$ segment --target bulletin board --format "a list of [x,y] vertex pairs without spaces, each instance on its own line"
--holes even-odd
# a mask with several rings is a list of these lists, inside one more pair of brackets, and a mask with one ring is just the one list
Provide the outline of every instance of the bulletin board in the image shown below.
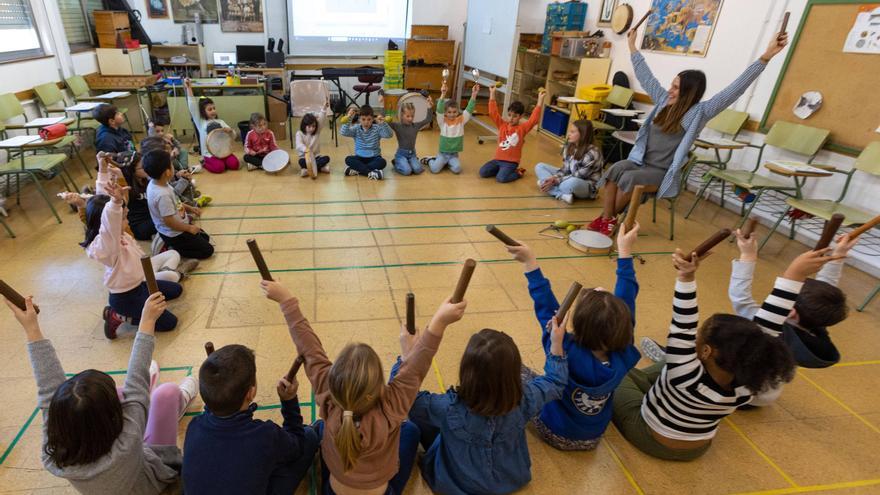
[[[844,46],[861,6],[878,4],[878,1],[830,0],[809,0],[762,120],[761,128],[766,132],[778,119],[831,130],[828,146],[831,150],[856,154],[870,142],[880,140],[880,95],[880,54],[844,53]],[[802,120],[791,113],[801,96],[806,91],[819,91],[823,96],[823,106],[808,119]]]

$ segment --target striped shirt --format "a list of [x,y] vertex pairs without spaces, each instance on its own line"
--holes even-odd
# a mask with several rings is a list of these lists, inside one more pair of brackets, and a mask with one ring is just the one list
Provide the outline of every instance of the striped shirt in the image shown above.
[[[725,390],[713,380],[698,358],[696,352],[696,338],[699,319],[696,292],[696,282],[686,282],[676,281],[673,305],[673,317],[667,341],[667,363],[658,379],[647,393],[642,403],[641,414],[649,427],[664,437],[677,440],[694,441],[712,439],[715,435],[718,423],[742,405],[749,403],[752,399],[752,392],[744,386],[737,386],[731,390]],[[776,336],[780,335],[783,324],[795,302],[803,284],[779,277],[776,281],[774,288],[753,320],[767,333]]]
[[393,132],[390,126],[386,123],[382,123],[374,122],[372,126],[368,129],[364,129],[359,123],[351,123],[343,124],[340,130],[341,135],[354,138],[355,148],[355,155],[366,158],[381,156],[380,139],[385,139],[393,137]]
[[[682,118],[681,125],[685,133],[675,152],[672,163],[659,188],[657,195],[662,198],[676,196],[679,191],[681,168],[686,162],[693,143],[708,121],[735,102],[760,75],[766,66],[761,60],[752,63],[738,78],[716,95],[691,107]],[[641,166],[646,153],[649,131],[657,114],[666,104],[668,96],[667,90],[654,76],[641,53],[637,51],[630,55],[636,78],[653,101],[655,106],[646,118],[645,123],[638,132],[635,144],[627,158]]]

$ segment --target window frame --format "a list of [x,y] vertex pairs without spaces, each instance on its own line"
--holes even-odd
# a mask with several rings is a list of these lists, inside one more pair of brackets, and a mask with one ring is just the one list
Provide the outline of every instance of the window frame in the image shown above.
[[46,53],[43,42],[30,1],[24,0],[30,20],[30,28],[33,29],[39,46],[35,48],[4,52],[0,52],[0,64],[44,58],[51,56]]
[[[97,47],[97,40],[95,35],[94,28],[91,18],[87,10],[86,0],[76,0],[76,2],[79,6],[79,12],[83,21],[89,40],[88,42],[83,42],[71,43],[67,37],[67,34],[65,30],[65,39],[66,39],[71,53],[78,53],[90,51]],[[59,6],[59,14],[60,12],[60,4]]]

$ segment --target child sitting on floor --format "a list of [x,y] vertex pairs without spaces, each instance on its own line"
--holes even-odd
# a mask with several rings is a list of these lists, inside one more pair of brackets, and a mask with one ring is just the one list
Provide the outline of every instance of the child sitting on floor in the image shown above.
[[166,128],[170,123],[167,118],[161,119],[158,118],[154,121],[150,121],[148,125],[148,129],[147,133],[148,137],[157,136],[162,137],[167,141],[173,149],[171,153],[172,156],[173,166],[176,171],[187,171],[193,174],[199,173],[203,167],[200,164],[193,167],[189,167],[187,154],[182,151],[182,146],[179,140],[170,132],[166,132]]
[[[641,357],[633,342],[636,297],[639,290],[633,264],[632,251],[640,229],[637,222],[629,232],[622,226],[617,235],[618,254],[617,267],[617,280],[613,294],[601,288],[586,289],[572,309],[572,332],[564,335],[563,346],[568,357],[568,382],[560,399],[548,403],[532,421],[539,438],[558,450],[595,450],[611,419],[614,391]],[[520,242],[521,246],[508,246],[508,251],[523,264],[530,294],[534,302],[535,313],[542,331],[542,342],[546,352],[552,343],[548,322],[560,308],[549,281],[542,273],[535,255],[529,247]],[[536,376],[532,370],[524,368],[524,378],[530,379]]]
[[112,153],[115,160],[120,162],[124,160],[124,155],[129,155],[134,154],[136,150],[131,133],[123,127],[125,120],[124,114],[118,111],[116,106],[104,103],[98,106],[93,110],[93,117],[101,124],[96,132],[95,141],[95,150]]
[[439,99],[437,103],[437,120],[440,131],[439,150],[437,157],[426,157],[421,159],[421,164],[428,166],[431,172],[437,174],[448,165],[451,172],[455,174],[460,174],[462,170],[459,157],[459,153],[463,150],[464,132],[464,126],[471,119],[475,106],[476,99],[480,86],[475,84],[472,89],[471,97],[463,113],[458,103],[452,100],[446,100],[447,85],[444,80]]
[[[393,136],[392,130],[381,115],[375,117],[371,107],[365,105],[358,110],[354,108],[349,109],[348,116],[349,121],[341,126],[340,135],[354,138],[355,148],[355,155],[346,157],[345,162],[347,166],[343,174],[347,176],[364,175],[373,180],[382,180],[384,176],[383,171],[387,164],[385,159],[381,157],[380,139],[387,139]],[[353,120],[357,114],[358,118],[357,124]]]
[[207,143],[207,137],[213,128],[218,127],[234,136],[234,131],[222,120],[218,118],[218,112],[212,99],[206,97],[194,98],[191,79],[187,78],[184,82],[186,98],[190,113],[199,135],[200,150],[203,158],[203,167],[211,173],[222,173],[228,170],[238,170],[240,166],[238,158],[233,154],[221,159],[212,155],[208,150]]
[[442,302],[427,328],[412,344],[394,380],[385,385],[380,358],[369,345],[351,342],[340,351],[334,362],[330,361],[321,342],[300,309],[299,302],[287,288],[277,282],[263,281],[260,286],[269,299],[279,303],[298,351],[305,359],[305,370],[313,388],[323,421],[319,422],[323,465],[324,493],[384,493],[401,494],[409,478],[415,459],[420,434],[417,426],[405,420],[438,348],[446,327],[462,318],[467,303]]
[[433,101],[428,96],[428,111],[426,116],[422,121],[414,122],[415,106],[411,103],[404,103],[401,108],[398,122],[391,122],[389,125],[396,134],[398,142],[398,148],[392,161],[393,169],[402,175],[421,174],[424,170],[415,151],[415,145],[418,132],[425,126],[431,123],[433,119]]
[[567,141],[563,148],[563,163],[561,169],[545,163],[540,163],[535,166],[535,172],[538,178],[538,187],[544,192],[568,204],[572,204],[574,198],[587,199],[595,199],[598,193],[597,185],[602,175],[604,163],[601,150],[593,144],[593,127],[590,121],[582,119],[576,121],[569,125],[566,137]]
[[309,176],[308,166],[306,160],[306,151],[310,152],[320,172],[330,174],[330,169],[329,164],[330,160],[329,156],[324,155],[320,155],[320,122],[324,117],[326,111],[326,107],[317,115],[309,113],[303,116],[300,125],[300,129],[296,134],[296,148],[299,155],[298,163],[301,168],[300,176],[305,177]]
[[254,419],[257,404],[253,402],[257,392],[256,365],[253,350],[241,345],[227,345],[211,353],[203,363],[199,371],[200,392],[205,404],[204,414],[194,417],[187,428],[184,449],[182,473],[185,493],[293,494],[311,466],[319,444],[319,438],[312,427],[303,425],[297,393],[298,381],[289,382],[283,377],[277,382],[276,389],[281,402],[282,427],[270,421]]
[[271,152],[278,149],[275,139],[274,133],[268,129],[268,120],[261,114],[256,112],[251,114],[250,119],[250,129],[246,136],[244,145],[245,151],[244,159],[247,164],[248,171],[252,171],[258,169],[262,169],[262,162],[266,155]]
[[[452,495],[481,494],[508,494],[525,486],[531,479],[531,464],[525,430],[529,422],[547,403],[561,398],[568,376],[568,363],[563,349],[564,323],[557,324],[555,316],[547,340],[544,370],[546,375],[523,380],[521,374],[522,363],[519,350],[510,335],[491,329],[483,329],[471,337],[461,359],[459,369],[459,385],[441,394],[420,391],[408,416],[421,430],[421,443],[426,452],[420,464],[422,476],[434,492]],[[419,335],[411,335],[401,326],[401,351],[406,357]],[[392,381],[401,362],[400,358],[392,370]]]
[[6,304],[25,331],[27,349],[37,386],[37,405],[42,414],[42,433],[41,450],[43,467],[54,476],[65,479],[80,493],[129,494],[159,494],[179,476],[175,467],[180,465],[181,457],[177,444],[178,424],[189,405],[198,394],[198,383],[193,377],[185,377],[180,384],[166,383],[152,388],[158,378],[158,365],[151,360],[155,344],[155,325],[165,311],[165,302],[161,293],[155,293],[147,300],[140,314],[140,324],[132,349],[124,384],[120,389],[108,374],[92,369],[86,370],[67,378],[51,342],[43,336],[31,296],[26,298],[24,311],[7,300]]
[[[181,170],[175,169],[174,178],[168,183],[174,190],[181,202],[191,206],[203,206],[210,202],[209,197],[201,198],[199,192],[195,189],[192,173],[187,170]],[[174,149],[170,141],[161,136],[150,136],[141,141],[141,149],[144,154],[154,150],[163,150],[169,153],[172,157],[172,163],[174,163]]]
[[188,258],[205,259],[213,255],[214,249],[210,242],[210,237],[196,225],[192,225],[187,222],[188,214],[198,217],[202,213],[199,208],[186,205],[179,202],[173,189],[169,186],[169,182],[173,177],[173,170],[171,166],[169,153],[163,150],[154,150],[143,156],[144,169],[151,179],[147,188],[147,200],[150,214],[160,237],[166,245],[179,252],[181,256]]
[[521,121],[525,109],[523,104],[518,101],[512,102],[508,108],[506,121],[502,118],[498,110],[495,95],[496,90],[495,86],[489,86],[489,115],[498,129],[498,144],[494,158],[482,166],[479,171],[480,176],[484,178],[495,177],[497,182],[502,183],[512,182],[518,179],[523,175],[524,171],[519,169],[522,150],[526,136],[538,122],[540,117],[546,92],[542,91],[539,93],[537,103],[527,122],[523,123]]

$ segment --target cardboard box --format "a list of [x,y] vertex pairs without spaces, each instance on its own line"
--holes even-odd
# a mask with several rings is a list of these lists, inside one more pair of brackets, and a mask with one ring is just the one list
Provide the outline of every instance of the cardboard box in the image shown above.
[[269,122],[268,127],[273,133],[275,137],[276,141],[286,141],[288,138],[288,123],[286,120],[282,122]]
[[286,122],[288,117],[287,103],[285,101],[269,96],[267,100],[268,113],[267,118],[270,123],[282,122]]

